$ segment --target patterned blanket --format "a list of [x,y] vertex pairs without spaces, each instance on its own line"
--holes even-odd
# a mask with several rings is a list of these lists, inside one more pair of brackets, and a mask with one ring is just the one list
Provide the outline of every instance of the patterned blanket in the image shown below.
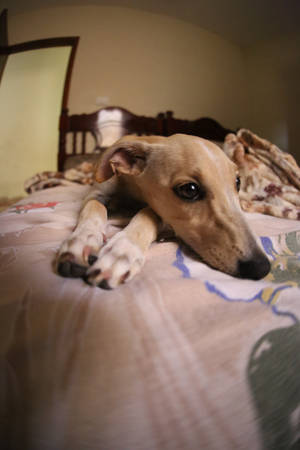
[[[257,136],[249,130],[242,129],[236,134],[228,134],[225,139],[224,150],[228,157],[237,164],[241,180],[240,200],[243,210],[250,212],[257,212],[283,218],[300,220],[300,169],[292,156],[282,151],[272,143]],[[26,193],[30,193],[55,186],[67,186],[75,184],[91,185],[93,181],[93,164],[89,162],[83,162],[73,168],[60,172],[47,171],[38,174],[27,180],[24,185]]]
[[52,187],[61,186],[69,186],[75,183],[79,184],[88,185],[93,185],[93,164],[89,162],[83,162],[72,168],[68,169],[63,172],[53,171],[45,171],[37,174],[30,178],[25,181],[24,186],[25,191],[30,194],[34,192]]
[[[272,264],[271,272],[266,278],[258,281],[234,278],[211,268],[194,258],[177,242],[154,243],[149,250],[143,270],[131,281],[111,291],[89,286],[80,279],[69,279],[57,276],[51,268],[58,248],[74,228],[82,202],[90,190],[89,186],[75,184],[35,192],[0,214],[0,325],[1,341],[0,366],[0,449],[21,450],[271,450],[300,450],[300,222],[265,215],[245,213],[249,226],[257,235]],[[106,234],[111,235],[120,228],[110,218]]]
[[300,169],[293,157],[289,154],[285,153],[273,144],[266,140],[259,137],[250,131],[245,129],[240,129],[237,134],[228,134],[225,139],[224,150],[227,155],[237,164],[241,180],[240,199],[241,205],[244,210],[248,212],[258,212],[278,217],[300,220]]

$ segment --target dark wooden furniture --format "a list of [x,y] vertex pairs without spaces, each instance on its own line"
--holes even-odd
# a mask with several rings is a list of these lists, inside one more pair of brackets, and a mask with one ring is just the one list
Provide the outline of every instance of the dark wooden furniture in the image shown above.
[[223,142],[227,134],[233,132],[232,130],[225,128],[221,125],[215,120],[207,117],[200,118],[195,120],[191,120],[179,119],[173,117],[173,111],[166,111],[165,121],[166,125],[165,126],[167,136],[177,133],[189,134],[201,137],[206,139]]
[[186,120],[174,118],[172,112],[161,113],[154,117],[141,116],[136,115],[125,109],[120,107],[108,107],[89,114],[68,115],[68,110],[64,109],[60,119],[58,165],[58,170],[61,171],[86,159],[92,160],[96,158],[100,151],[113,143],[122,136],[127,134],[146,135],[156,135],[169,136],[176,133],[182,133],[194,135],[217,141],[224,141],[226,135],[233,131],[225,128],[213,119],[207,118],[202,118],[195,120]]
[[[102,148],[106,148],[119,138],[127,134],[146,135],[164,135],[163,125],[164,127],[163,114],[159,114],[155,117],[138,116],[123,108],[119,107],[108,107],[89,114],[69,115],[67,110],[63,111],[60,121],[60,130],[58,162],[58,170],[65,168],[67,159],[72,157],[95,154],[100,152]],[[86,141],[92,136],[92,145]],[[67,141],[68,137],[71,137],[71,141]]]

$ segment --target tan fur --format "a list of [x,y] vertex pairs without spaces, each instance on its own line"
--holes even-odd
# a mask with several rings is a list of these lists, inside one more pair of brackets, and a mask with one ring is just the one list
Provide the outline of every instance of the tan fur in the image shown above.
[[[157,237],[160,219],[174,230],[175,234],[184,241],[209,264],[216,268],[232,275],[238,275],[239,261],[249,261],[254,264],[266,263],[266,259],[257,245],[256,240],[246,223],[240,207],[236,185],[236,167],[217,145],[197,137],[185,135],[174,135],[170,137],[149,136],[145,137],[129,136],[123,138],[103,153],[96,167],[95,174],[96,181],[101,182],[93,197],[105,202],[107,197],[131,198],[135,201],[146,203],[148,207],[139,211],[126,228],[119,233],[101,249],[102,243],[93,253],[99,258],[87,272],[87,282],[104,287],[114,287],[135,275],[142,267],[145,253],[150,245]],[[173,187],[191,182],[201,186],[205,189],[205,198],[195,201],[186,201],[175,195]],[[96,213],[94,205],[89,211],[86,206],[95,199],[88,201],[80,216],[78,228],[82,231]],[[73,252],[67,247],[72,237],[63,246],[58,257],[58,264],[65,260],[64,254]],[[74,254],[76,263],[82,264],[82,258]],[[93,232],[104,232],[105,224],[103,220],[103,227]]]

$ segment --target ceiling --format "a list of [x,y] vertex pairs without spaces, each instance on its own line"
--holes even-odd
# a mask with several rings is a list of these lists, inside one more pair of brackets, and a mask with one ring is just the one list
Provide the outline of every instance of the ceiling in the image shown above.
[[243,46],[253,45],[261,41],[279,36],[297,32],[300,30],[300,0],[25,0],[8,0],[8,14],[14,14],[35,9],[56,6],[88,4],[98,5],[130,7],[156,13],[165,14],[191,23],[218,34],[238,45]]

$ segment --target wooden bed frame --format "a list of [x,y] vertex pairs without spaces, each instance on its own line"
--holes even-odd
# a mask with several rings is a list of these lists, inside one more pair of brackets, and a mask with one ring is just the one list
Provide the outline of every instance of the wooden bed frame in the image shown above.
[[123,108],[119,107],[108,107],[89,114],[69,115],[67,109],[64,109],[60,118],[59,137],[58,170],[61,171],[66,167],[66,161],[70,158],[87,157],[90,155],[95,155],[122,136],[127,134],[146,135],[156,135],[169,136],[176,133],[182,133],[194,135],[217,141],[224,141],[226,135],[233,131],[225,128],[216,121],[210,118],[202,118],[195,120],[186,120],[174,118],[172,110],[165,113],[160,113],[155,117],[138,116]]

